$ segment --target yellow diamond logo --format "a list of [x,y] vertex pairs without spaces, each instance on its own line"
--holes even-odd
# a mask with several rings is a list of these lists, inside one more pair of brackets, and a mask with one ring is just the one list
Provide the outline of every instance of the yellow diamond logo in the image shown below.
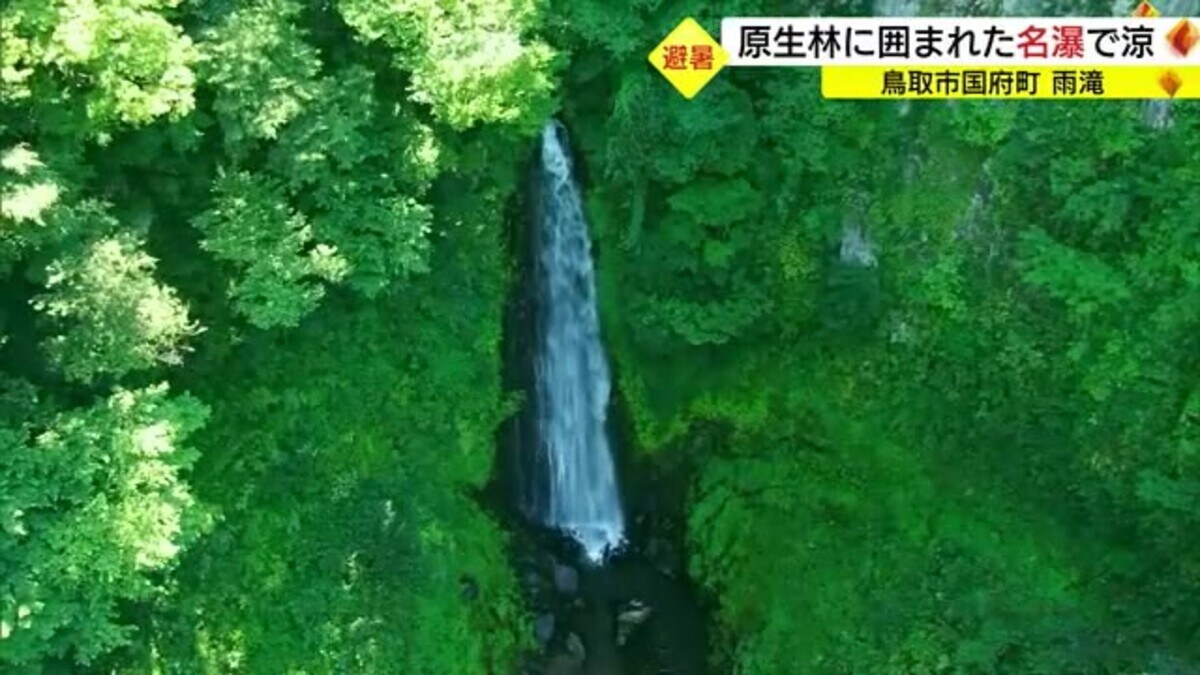
[[729,61],[728,53],[693,18],[686,18],[648,55],[649,62],[686,98],[691,100]]

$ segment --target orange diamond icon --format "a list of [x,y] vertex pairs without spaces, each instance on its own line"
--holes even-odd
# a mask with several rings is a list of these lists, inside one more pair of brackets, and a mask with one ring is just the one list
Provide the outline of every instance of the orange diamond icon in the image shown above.
[[1132,16],[1142,18],[1154,18],[1160,16],[1158,10],[1148,2],[1144,1],[1138,4],[1133,12]]
[[1187,19],[1181,19],[1167,34],[1166,38],[1174,51],[1182,57],[1186,57],[1190,51],[1200,40],[1200,31],[1192,22]]
[[1167,70],[1159,78],[1158,82],[1163,89],[1169,96],[1173,98],[1183,83],[1181,77],[1173,70]]

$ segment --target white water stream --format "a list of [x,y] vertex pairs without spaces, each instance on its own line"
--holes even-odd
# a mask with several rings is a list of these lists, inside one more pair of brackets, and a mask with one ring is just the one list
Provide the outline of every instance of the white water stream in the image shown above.
[[600,336],[591,245],[582,208],[580,192],[572,172],[572,163],[565,142],[565,129],[555,121],[543,128],[540,161],[541,199],[537,238],[537,299],[538,329],[536,338],[535,369],[539,449],[548,472],[547,500],[539,516],[543,524],[563,531],[579,542],[589,560],[598,563],[624,543],[625,526],[606,418],[611,386],[610,373]]

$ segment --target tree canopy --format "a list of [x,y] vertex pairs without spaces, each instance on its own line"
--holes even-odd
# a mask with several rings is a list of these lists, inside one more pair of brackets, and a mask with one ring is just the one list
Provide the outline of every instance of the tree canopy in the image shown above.
[[[502,531],[471,497],[491,475],[493,432],[510,407],[499,383],[499,328],[507,283],[502,205],[515,188],[530,136],[554,108],[554,53],[534,36],[541,14],[525,3],[197,2],[126,0],[21,1],[0,8],[0,270],[5,276],[0,316],[3,345],[0,475],[0,669],[36,672],[72,665],[101,672],[486,672],[513,658],[525,639]],[[460,575],[478,585],[478,601],[460,598]]]

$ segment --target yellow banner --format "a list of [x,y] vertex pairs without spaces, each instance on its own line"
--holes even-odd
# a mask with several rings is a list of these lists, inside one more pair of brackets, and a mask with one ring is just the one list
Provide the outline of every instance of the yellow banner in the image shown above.
[[1200,66],[1165,67],[1161,66],[1040,67],[998,66],[916,66],[824,66],[822,70],[822,95],[830,99],[996,98],[1013,99],[1141,99],[1200,98]]

